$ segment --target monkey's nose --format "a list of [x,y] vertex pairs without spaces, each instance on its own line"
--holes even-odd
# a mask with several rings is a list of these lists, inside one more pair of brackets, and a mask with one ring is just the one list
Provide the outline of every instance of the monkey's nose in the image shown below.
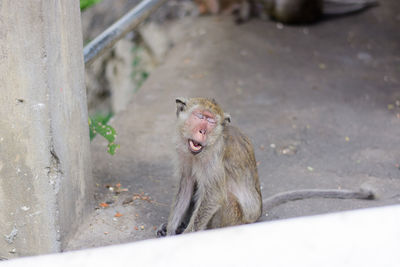
[[206,133],[206,129],[200,129],[199,132],[203,135],[207,134]]

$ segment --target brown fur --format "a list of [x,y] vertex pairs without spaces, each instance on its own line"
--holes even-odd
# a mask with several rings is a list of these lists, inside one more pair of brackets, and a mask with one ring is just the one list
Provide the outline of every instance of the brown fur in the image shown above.
[[[213,99],[193,98],[188,100],[177,99],[178,133],[177,148],[178,156],[178,174],[181,179],[179,191],[172,207],[167,230],[168,234],[175,234],[181,222],[187,224],[186,232],[254,222],[261,216],[262,202],[253,148],[248,138],[235,127],[228,125],[229,117]],[[207,134],[207,138],[200,153],[194,155],[187,147],[188,140],[192,137],[192,125],[187,124],[192,113],[197,111],[214,114],[216,122],[212,129]]]

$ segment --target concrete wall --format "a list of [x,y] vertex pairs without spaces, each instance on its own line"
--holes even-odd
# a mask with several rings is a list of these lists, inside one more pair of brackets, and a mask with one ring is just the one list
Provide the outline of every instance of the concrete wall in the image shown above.
[[8,258],[61,251],[65,241],[89,210],[93,193],[89,148],[89,138],[85,88],[83,75],[84,71],[79,0],[68,0],[60,1],[42,0],[26,1],[0,0],[0,257]]

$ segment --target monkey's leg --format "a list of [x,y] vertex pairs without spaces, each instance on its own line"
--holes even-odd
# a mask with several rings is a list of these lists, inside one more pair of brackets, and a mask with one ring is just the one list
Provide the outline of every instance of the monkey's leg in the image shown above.
[[227,200],[222,204],[220,209],[218,209],[210,221],[206,228],[209,229],[213,229],[217,228],[230,226],[243,224],[248,222],[244,220],[243,216],[242,209],[237,199],[232,193],[228,193]]
[[191,176],[182,176],[180,183],[180,187],[171,210],[167,226],[167,234],[171,235],[175,235],[178,228],[181,223],[185,218],[184,218],[191,202],[194,190],[194,182]]
[[[185,233],[197,231],[206,229],[210,221],[214,215],[221,207],[220,203],[217,199],[213,198],[210,196],[203,196],[203,197],[199,202],[196,207],[191,218],[187,227],[184,232]],[[220,195],[220,193],[215,193],[215,195]]]

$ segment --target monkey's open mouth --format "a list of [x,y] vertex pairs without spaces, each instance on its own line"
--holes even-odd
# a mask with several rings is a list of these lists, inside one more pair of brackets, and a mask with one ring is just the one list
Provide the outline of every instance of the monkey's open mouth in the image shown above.
[[202,150],[203,146],[199,143],[193,140],[189,139],[189,149],[192,153],[196,154],[200,152]]

